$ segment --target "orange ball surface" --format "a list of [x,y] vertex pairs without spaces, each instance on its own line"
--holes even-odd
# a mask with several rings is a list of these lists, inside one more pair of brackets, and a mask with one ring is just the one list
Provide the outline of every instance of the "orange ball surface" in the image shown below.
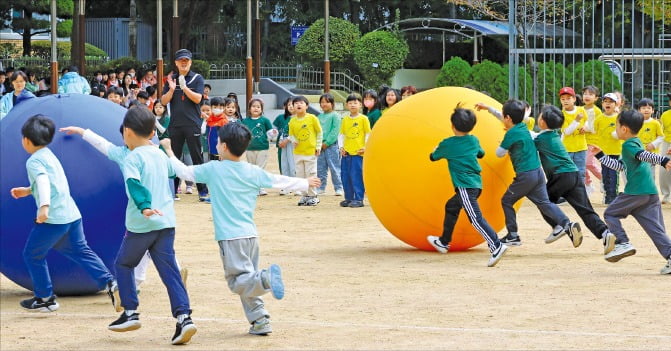
[[[451,128],[450,116],[459,103],[461,107],[475,110],[475,104],[481,102],[499,110],[502,105],[490,97],[471,89],[456,87],[443,87],[422,92],[403,100],[387,110],[376,124],[367,143],[363,163],[363,174],[366,193],[374,213],[386,229],[403,242],[421,250],[434,250],[425,238],[429,235],[441,236],[444,216],[444,204],[455,194],[446,161],[442,160],[435,162],[430,161],[429,155],[442,140],[454,135]],[[477,136],[486,155],[480,161],[483,191],[478,201],[483,215],[497,233],[506,226],[500,200],[515,175],[508,155],[500,159],[494,154],[505,133],[502,122],[487,111],[476,111],[477,122],[471,134]],[[454,233],[450,251],[466,250],[485,241],[472,226],[462,208]]]

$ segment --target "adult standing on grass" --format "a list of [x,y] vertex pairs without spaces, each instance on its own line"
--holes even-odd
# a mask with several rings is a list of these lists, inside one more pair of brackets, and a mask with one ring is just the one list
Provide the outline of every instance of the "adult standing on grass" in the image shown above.
[[[165,106],[169,106],[171,120],[168,130],[172,143],[171,147],[177,158],[181,158],[184,142],[186,144],[194,165],[203,164],[202,147],[200,139],[201,133],[200,103],[203,98],[204,88],[204,79],[201,75],[190,70],[192,63],[192,53],[186,49],[180,49],[175,54],[175,65],[178,71],[168,75],[161,99],[161,103]],[[200,199],[205,199],[208,195],[206,184],[198,183],[197,186]],[[179,185],[179,179],[175,177],[175,194]]]

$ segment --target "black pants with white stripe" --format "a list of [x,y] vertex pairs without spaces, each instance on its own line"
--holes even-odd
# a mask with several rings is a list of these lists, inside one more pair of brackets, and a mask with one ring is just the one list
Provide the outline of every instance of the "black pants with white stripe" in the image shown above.
[[445,216],[443,226],[443,233],[440,240],[444,245],[449,244],[452,240],[453,231],[461,210],[463,208],[473,226],[483,237],[488,245],[490,252],[493,252],[500,247],[501,244],[496,233],[484,218],[482,214],[477,201],[482,191],[481,189],[473,188],[461,188],[457,187],[455,190],[455,195],[446,202],[445,209]]

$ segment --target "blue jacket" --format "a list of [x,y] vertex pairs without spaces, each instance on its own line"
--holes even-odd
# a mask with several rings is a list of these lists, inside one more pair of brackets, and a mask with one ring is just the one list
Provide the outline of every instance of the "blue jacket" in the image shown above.
[[[13,99],[14,93],[12,92],[3,96],[0,100],[0,120],[4,118],[10,111],[14,107]],[[16,105],[26,100],[30,99],[35,98],[35,95],[28,91],[29,90],[24,89],[17,97]]]
[[88,82],[85,78],[80,76],[77,72],[68,72],[61,77],[58,82],[58,93],[62,94],[67,93],[72,93],[87,94],[87,95],[91,93],[91,88]]

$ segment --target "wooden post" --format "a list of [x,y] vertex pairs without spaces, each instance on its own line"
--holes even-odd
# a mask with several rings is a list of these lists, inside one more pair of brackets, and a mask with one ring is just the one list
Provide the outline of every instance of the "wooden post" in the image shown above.
[[163,85],[163,66],[164,66],[162,54],[163,49],[162,48],[162,0],[157,0],[157,69],[157,97],[159,100],[162,95]]
[[179,24],[180,22],[178,14],[178,0],[173,0],[173,6],[172,29],[172,43],[171,62],[175,62],[175,52],[180,49],[179,34]]
[[324,65],[324,92],[330,92],[330,71],[329,48],[329,4],[329,0],[325,0],[325,24],[324,43],[325,47],[324,54],[325,52]]
[[252,85],[253,81],[252,48],[252,0],[247,0],[247,45],[246,68],[246,97],[245,106],[248,106],[253,94],[253,87]]
[[86,37],[85,30],[85,6],[86,0],[80,0],[80,4],[79,8],[80,12],[78,16],[79,28],[79,42],[77,43],[79,47],[79,63],[80,65],[79,70],[80,70],[79,74],[83,77],[86,73],[85,48]]
[[51,0],[51,54],[52,60],[50,65],[51,73],[51,79],[50,90],[52,94],[56,94],[58,91],[58,68],[57,45],[57,37],[56,39],[57,28],[56,24],[57,18],[57,11],[56,0]]
[[259,84],[261,77],[260,69],[261,55],[261,30],[259,10],[259,0],[255,0],[256,7],[255,26],[255,45],[254,66],[254,76],[255,84],[254,91],[259,92]]

